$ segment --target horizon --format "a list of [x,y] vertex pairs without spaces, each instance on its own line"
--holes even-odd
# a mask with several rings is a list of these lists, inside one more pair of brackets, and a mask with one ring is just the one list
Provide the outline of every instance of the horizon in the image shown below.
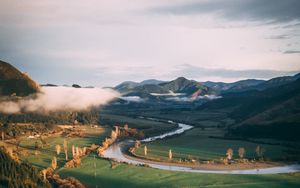
[[281,1],[277,0],[271,2],[256,0],[239,1],[233,0],[197,1],[193,0],[185,1],[180,0],[176,1],[163,0],[158,2],[143,0],[130,2],[118,1],[92,1],[88,3],[81,1],[75,1],[71,3],[64,1],[57,2],[48,0],[42,3],[34,0],[27,1],[23,3],[13,0],[4,0],[0,9],[0,56],[2,60],[10,63],[42,84],[76,84],[88,86],[115,86],[124,81],[133,81],[138,82],[151,78],[161,80],[171,80],[181,76],[202,82],[206,81],[231,82],[247,79],[261,79],[266,80],[280,76],[289,76],[300,72],[300,14],[296,7],[300,7],[300,2],[296,0]]
[[[59,86],[70,86],[70,88],[73,84],[77,85],[77,84],[82,87],[104,87],[102,88],[109,87],[115,87],[124,83],[128,82],[141,83],[145,81],[152,80],[160,81],[165,82],[169,82],[177,79],[182,77],[188,80],[194,81],[202,83],[206,82],[227,83],[232,83],[245,80],[260,80],[267,81],[274,78],[280,77],[291,76],[291,77],[296,75],[299,74],[300,74],[300,70],[299,72],[295,72],[288,75],[280,75],[266,79],[251,78],[239,79],[232,81],[227,81],[209,80],[199,80],[193,79],[183,76],[179,76],[172,78],[174,79],[166,80],[162,80],[154,78],[152,78],[141,80],[127,80],[121,81],[121,82],[114,85],[99,86],[93,85],[81,85],[77,83],[59,83],[61,84],[53,83],[40,83],[38,82],[39,85],[44,85],[51,84]],[[24,72],[22,73],[26,73],[28,72]],[[29,76],[31,76],[30,74]]]

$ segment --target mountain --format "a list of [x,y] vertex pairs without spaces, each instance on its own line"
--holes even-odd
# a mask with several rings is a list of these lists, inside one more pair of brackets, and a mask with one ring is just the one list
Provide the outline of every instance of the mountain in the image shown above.
[[244,80],[241,80],[230,84],[230,88],[225,91],[228,92],[239,92],[252,89],[252,87],[254,87],[265,82],[264,80],[248,79]]
[[5,151],[4,148],[0,147],[0,187],[33,187],[50,188],[51,186],[48,181],[44,181],[36,169],[30,164],[26,162],[18,162],[13,159],[12,156]]
[[226,90],[230,88],[230,84],[232,83],[217,82],[209,81],[205,81],[207,82],[201,82],[203,85],[208,87],[216,91]]
[[159,85],[169,91],[171,91],[175,93],[184,93],[191,94],[199,90],[201,90],[201,92],[206,94],[208,89],[209,88],[205,86],[198,82],[191,80],[189,80],[183,77],[180,77],[172,81],[160,84]]
[[77,84],[72,84],[72,87],[77,88],[81,88],[81,86]]
[[145,80],[139,83],[141,85],[157,85],[163,83],[165,83],[165,81],[158,80],[154,79],[147,79],[149,80]]
[[[209,93],[210,89],[199,82],[198,82],[191,80],[189,80],[183,77],[180,77],[176,79],[168,82],[159,81],[155,80],[147,80],[140,83],[126,82],[119,85],[114,88],[127,96],[132,96],[149,97],[155,95],[157,96],[162,95],[175,95],[179,93],[183,94],[187,96],[191,96],[193,95],[195,97],[199,95],[204,95]],[[146,83],[152,83],[150,84],[144,84]]]
[[149,79],[141,82],[126,81],[114,87],[114,89],[122,93],[137,92],[138,92],[143,89],[135,88],[139,86],[142,87],[146,85],[156,85],[166,82],[164,81],[153,79]]
[[236,93],[228,93],[223,95],[223,98],[211,101],[198,108],[198,110],[203,110],[224,109],[229,112],[229,116],[236,121],[229,128],[229,135],[236,135],[244,137],[252,137],[286,139],[296,138],[300,140],[299,136],[297,136],[300,132],[300,79],[289,82],[286,84],[276,86],[260,91],[256,90],[252,90]]
[[257,85],[254,87],[252,88],[259,90],[263,90],[269,88],[280,86],[294,81],[300,78],[300,73],[297,74],[293,76],[286,76],[273,78],[267,81]]
[[57,87],[59,86],[55,84],[51,84],[47,83],[48,84],[42,84],[39,86],[46,87]]
[[131,81],[127,81],[123,82],[120,84],[114,87],[114,89],[122,93],[125,93],[129,91],[135,87],[139,85],[139,83]]
[[222,93],[235,92],[239,92],[252,89],[254,88],[252,87],[265,82],[264,80],[250,79],[245,79],[247,80],[242,80],[235,82],[231,83],[217,82],[205,81],[207,82],[202,82],[202,84],[210,88],[216,92],[217,93]]
[[263,90],[274,87],[280,86],[294,81],[300,78],[300,73],[297,74],[293,76],[288,76],[276,77],[266,81],[264,80],[250,79],[242,80],[235,82],[231,83],[217,82],[206,81],[201,83],[214,91],[216,93],[220,94],[237,92],[241,92],[251,90]]
[[8,96],[12,95],[23,96],[29,95],[39,91],[39,85],[33,80],[25,73],[20,72],[20,71],[8,63],[4,62],[0,60],[0,95]]

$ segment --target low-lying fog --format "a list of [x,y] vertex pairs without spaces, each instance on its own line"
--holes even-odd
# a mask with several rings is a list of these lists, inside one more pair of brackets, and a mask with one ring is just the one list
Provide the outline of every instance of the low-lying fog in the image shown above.
[[0,103],[0,112],[5,113],[35,112],[40,113],[55,111],[72,110],[78,111],[91,109],[89,108],[103,105],[116,98],[120,96],[120,94],[112,89],[92,88],[80,88],[66,87],[61,86],[57,87],[41,87],[41,92],[35,96],[29,97],[15,101],[6,101]]

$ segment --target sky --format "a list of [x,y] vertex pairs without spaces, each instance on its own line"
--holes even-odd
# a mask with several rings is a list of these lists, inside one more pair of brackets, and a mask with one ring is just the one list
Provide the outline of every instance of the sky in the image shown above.
[[168,0],[42,0],[0,0],[0,59],[10,63],[24,72],[28,73],[41,84],[49,83],[56,84],[79,84],[85,86],[113,86],[126,80],[139,81],[151,79],[171,80],[181,76],[200,81],[207,80],[229,82],[247,78],[267,79],[278,76],[292,75],[300,71],[300,0]]

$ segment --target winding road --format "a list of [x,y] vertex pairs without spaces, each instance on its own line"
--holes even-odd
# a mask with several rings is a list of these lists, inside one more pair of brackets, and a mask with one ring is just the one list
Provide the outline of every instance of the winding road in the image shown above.
[[[125,141],[119,142],[112,145],[103,153],[104,157],[116,161],[129,163],[137,165],[147,165],[153,168],[164,170],[176,171],[185,172],[202,173],[225,174],[272,174],[287,173],[300,172],[300,165],[298,164],[287,165],[283,166],[255,169],[231,170],[216,170],[196,169],[189,167],[184,166],[180,166],[176,164],[157,164],[159,163],[149,161],[145,162],[142,161],[133,157],[127,157],[122,153],[122,149],[129,143],[134,141],[127,140]],[[179,126],[176,130],[169,132],[156,136],[147,138],[140,141],[145,142],[151,142],[158,139],[162,139],[166,137],[181,134],[184,132],[193,128],[193,126],[185,124],[180,123],[176,123]],[[168,121],[168,123],[175,124],[173,121]]]

